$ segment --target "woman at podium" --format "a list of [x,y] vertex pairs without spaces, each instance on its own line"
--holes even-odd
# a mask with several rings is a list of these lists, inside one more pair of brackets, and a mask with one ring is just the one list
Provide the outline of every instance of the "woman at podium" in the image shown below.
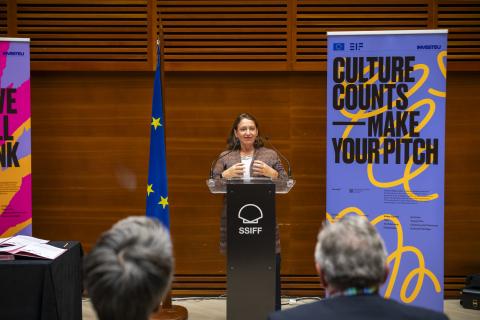
[[[276,151],[264,147],[264,142],[259,133],[259,126],[258,122],[253,115],[246,113],[241,113],[234,121],[227,140],[227,150],[223,151],[217,159],[213,172],[213,178],[222,178],[226,179],[239,178],[248,179],[258,177],[266,177],[274,179],[287,179],[287,174]],[[276,309],[279,310],[281,306],[280,297],[280,240],[277,224],[276,229],[276,268],[277,280]],[[221,214],[220,235],[220,250],[224,255],[226,252],[226,240],[227,236],[226,227],[226,207],[225,203]]]
[[247,113],[241,113],[234,121],[229,135],[227,139],[227,150],[221,153],[214,168],[214,178],[223,178],[228,179],[235,178],[268,177],[274,179],[283,179],[287,178],[287,174],[276,152],[263,146],[264,142],[262,138],[259,134],[259,128],[258,123],[254,116]]

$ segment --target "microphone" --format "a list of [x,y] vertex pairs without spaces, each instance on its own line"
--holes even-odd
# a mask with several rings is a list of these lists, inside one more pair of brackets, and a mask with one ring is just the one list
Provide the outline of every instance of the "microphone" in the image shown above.
[[289,160],[276,148],[274,146],[270,141],[268,136],[263,137],[265,138],[265,139],[268,143],[270,147],[272,147],[273,150],[284,159],[288,166],[287,175],[288,173],[288,179],[291,179],[292,177],[291,170],[291,166]]
[[213,179],[213,170],[216,163],[221,159],[234,151],[235,151],[236,146],[238,145],[239,139],[234,139],[236,140],[234,145],[232,149],[226,153],[218,157],[213,160],[210,169],[210,179]]

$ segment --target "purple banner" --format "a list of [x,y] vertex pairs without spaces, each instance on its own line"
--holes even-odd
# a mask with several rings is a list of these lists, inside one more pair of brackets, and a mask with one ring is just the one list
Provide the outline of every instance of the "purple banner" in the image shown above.
[[0,38],[0,81],[1,85],[0,100],[0,163],[1,167],[0,176],[0,237],[8,237],[17,234],[32,235],[32,205],[31,162],[31,123],[30,92],[30,46],[29,39],[15,38]]
[[328,34],[327,146],[327,219],[333,224],[337,218],[353,214],[364,216],[374,224],[386,242],[390,275],[381,291],[384,296],[404,302],[437,310],[443,310],[444,250],[444,181],[446,69],[447,35],[446,30],[426,31],[360,32],[333,32]]

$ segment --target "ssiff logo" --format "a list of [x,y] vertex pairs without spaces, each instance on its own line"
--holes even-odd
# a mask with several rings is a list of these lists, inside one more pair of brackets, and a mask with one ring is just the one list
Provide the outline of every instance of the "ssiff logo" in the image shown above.
[[[254,204],[247,204],[242,206],[238,213],[238,218],[242,220],[243,224],[251,225],[252,224],[258,224],[259,220],[263,219],[263,213],[260,207]],[[239,234],[260,234],[262,231],[262,227],[239,227]]]

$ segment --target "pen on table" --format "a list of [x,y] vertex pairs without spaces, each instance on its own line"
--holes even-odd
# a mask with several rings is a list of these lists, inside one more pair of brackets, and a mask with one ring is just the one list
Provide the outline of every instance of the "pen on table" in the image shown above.
[[63,248],[67,247],[67,246],[69,243],[67,241],[63,247],[65,247]]

